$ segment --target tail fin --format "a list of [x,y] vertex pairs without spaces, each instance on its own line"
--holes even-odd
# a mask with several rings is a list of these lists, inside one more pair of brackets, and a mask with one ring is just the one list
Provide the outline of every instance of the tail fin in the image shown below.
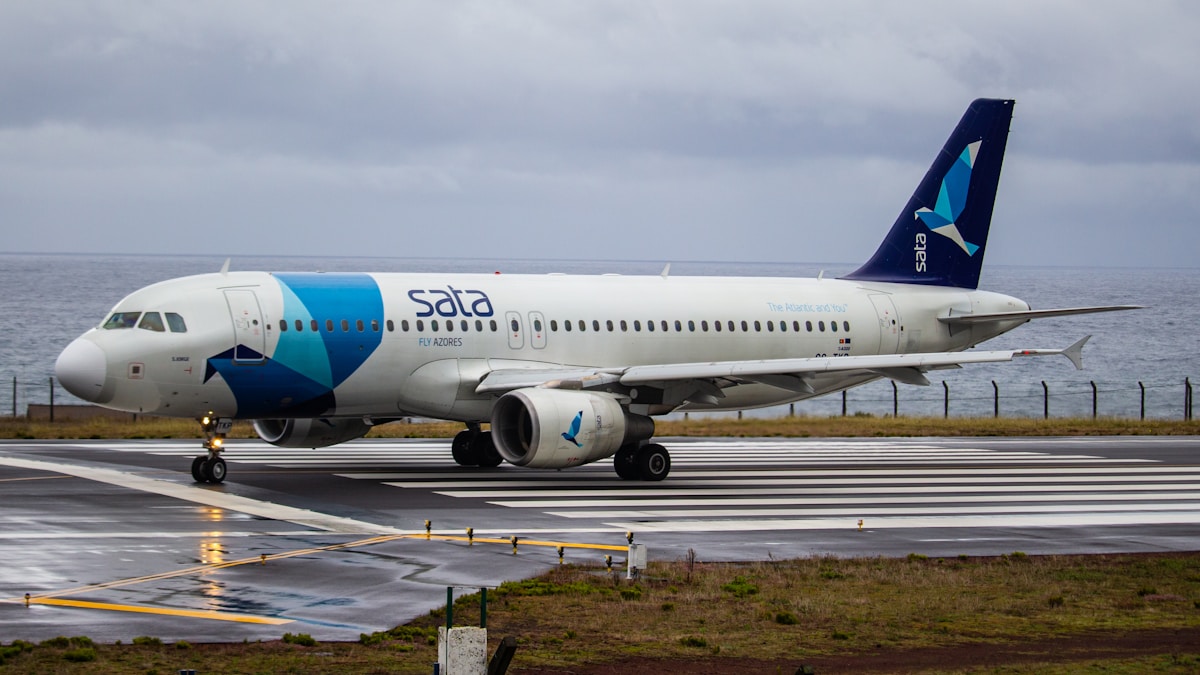
[[976,99],[971,104],[875,254],[862,267],[843,278],[849,279],[977,288],[1014,102],[1010,100]]

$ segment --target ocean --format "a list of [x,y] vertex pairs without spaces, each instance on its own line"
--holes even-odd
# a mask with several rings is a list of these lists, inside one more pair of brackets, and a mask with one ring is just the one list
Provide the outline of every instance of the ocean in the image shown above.
[[[1144,394],[1146,417],[1180,419],[1184,414],[1185,378],[1200,384],[1200,269],[1063,268],[984,265],[980,287],[1025,299],[1035,308],[1117,304],[1144,304],[1144,310],[1037,320],[982,345],[982,349],[1061,348],[1088,334],[1094,336],[1084,349],[1084,370],[1076,371],[1065,358],[1018,359],[1010,363],[976,365],[929,373],[930,387],[898,385],[896,407],[901,415],[943,415],[947,388],[951,416],[992,416],[997,390],[1001,416],[1042,417],[1045,381],[1051,417],[1091,416],[1094,384],[1099,415],[1138,418]],[[17,414],[24,414],[28,403],[49,403],[54,362],[59,352],[75,337],[101,322],[113,305],[127,294],[143,286],[169,278],[220,270],[224,258],[175,256],[0,254],[0,311],[8,326],[0,335],[0,415],[13,414],[15,381]],[[657,275],[663,270],[661,262],[567,261],[342,257],[235,257],[230,268],[238,270],[354,272],[609,273]],[[671,275],[760,276],[837,276],[854,270],[853,264],[672,262]],[[882,380],[848,391],[847,413],[892,414],[893,386]],[[795,413],[824,416],[842,413],[842,399],[838,394],[796,403]],[[746,414],[772,416],[789,414],[788,405]],[[79,403],[59,386],[54,393],[56,403]]]

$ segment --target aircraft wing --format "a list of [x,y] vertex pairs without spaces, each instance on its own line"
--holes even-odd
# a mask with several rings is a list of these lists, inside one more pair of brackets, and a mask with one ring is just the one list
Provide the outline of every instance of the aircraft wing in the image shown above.
[[592,389],[616,383],[627,386],[647,386],[668,389],[674,384],[689,383],[687,400],[720,399],[720,380],[759,382],[803,393],[814,392],[806,378],[824,373],[854,371],[874,374],[910,384],[930,384],[923,374],[928,370],[958,367],[968,363],[1002,362],[1025,356],[1063,355],[1081,369],[1081,352],[1090,335],[1063,349],[1029,349],[849,356],[643,365],[608,368],[584,368],[574,367],[494,370],[487,374],[476,388],[476,393],[503,393],[517,388],[538,387],[573,389]]

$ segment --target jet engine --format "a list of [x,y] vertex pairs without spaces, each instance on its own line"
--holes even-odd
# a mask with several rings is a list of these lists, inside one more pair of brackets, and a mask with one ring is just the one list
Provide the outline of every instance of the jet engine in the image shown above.
[[342,419],[316,419],[302,418],[300,419],[262,419],[254,421],[254,429],[261,439],[275,446],[290,448],[317,448],[330,446],[363,437],[372,427],[358,418]]
[[626,412],[614,397],[604,394],[572,390],[527,388],[507,392],[495,403],[491,420],[492,439],[500,455],[509,463],[532,468],[558,469],[590,463],[613,455],[623,446],[653,436],[654,424],[651,418]]

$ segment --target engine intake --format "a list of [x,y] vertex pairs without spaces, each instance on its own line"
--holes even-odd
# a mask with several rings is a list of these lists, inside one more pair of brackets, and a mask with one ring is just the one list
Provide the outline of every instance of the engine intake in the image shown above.
[[317,448],[330,446],[363,437],[368,433],[371,427],[360,419],[323,419],[300,418],[302,419],[263,419],[254,421],[254,428],[259,437],[266,442],[276,446],[288,448]]
[[654,423],[651,418],[626,412],[614,397],[604,394],[569,390],[525,388],[506,393],[495,403],[491,420],[492,437],[498,451],[505,460],[515,465],[536,468],[558,469],[590,463],[613,455],[624,445],[649,438],[653,435]]

